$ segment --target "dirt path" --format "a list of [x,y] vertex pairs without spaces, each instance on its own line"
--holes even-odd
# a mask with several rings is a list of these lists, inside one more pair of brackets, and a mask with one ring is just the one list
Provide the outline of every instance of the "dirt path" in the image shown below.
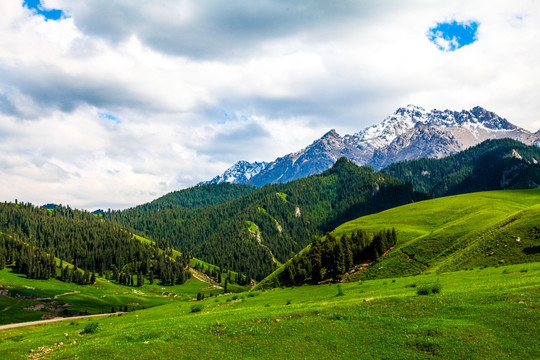
[[59,321],[86,318],[104,316],[117,314],[124,313],[122,312],[117,312],[115,313],[98,314],[90,315],[76,316],[64,318],[61,317],[45,320],[36,321],[19,323],[3,325],[0,325],[0,330],[9,329],[11,328],[27,326]]
[[60,294],[54,296],[54,299],[56,299],[60,296],[75,294],[81,293],[79,292],[81,291],[74,291],[72,292],[68,292]]

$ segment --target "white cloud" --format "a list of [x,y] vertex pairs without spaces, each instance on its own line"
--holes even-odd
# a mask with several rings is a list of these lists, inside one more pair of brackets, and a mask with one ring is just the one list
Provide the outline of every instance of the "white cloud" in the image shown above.
[[[398,107],[412,102],[426,108],[470,109],[478,104],[533,132],[540,128],[540,4],[533,0],[499,1],[400,2],[396,1],[323,3],[316,1],[294,4],[278,1],[223,3],[219,1],[162,1],[143,4],[139,1],[87,1],[47,0],[47,8],[63,9],[70,18],[46,22],[14,1],[0,3],[3,20],[0,25],[0,200],[67,203],[83,208],[132,206],[217,175],[239,159],[267,161],[304,147],[333,127],[342,134],[355,132],[382,119]],[[477,42],[445,54],[426,39],[426,31],[438,22],[453,19],[473,19],[480,23]],[[99,114],[111,114],[122,121],[114,122]]]

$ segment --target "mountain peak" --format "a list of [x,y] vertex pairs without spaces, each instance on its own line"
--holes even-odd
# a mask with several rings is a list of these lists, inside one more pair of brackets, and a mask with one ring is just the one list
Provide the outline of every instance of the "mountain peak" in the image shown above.
[[405,107],[402,107],[397,109],[394,114],[395,115],[408,115],[412,114],[414,116],[422,116],[422,114],[427,113],[425,109],[419,106],[413,104],[409,104]]
[[334,138],[341,138],[339,134],[337,133],[335,129],[333,129],[329,131],[322,136],[321,139]]
[[[358,165],[370,165],[377,170],[396,161],[410,160],[423,157],[438,158],[450,155],[480,143],[486,139],[511,138],[527,144],[540,145],[540,130],[534,134],[511,124],[505,119],[479,106],[475,106],[470,110],[452,111],[435,109],[428,111],[417,105],[410,104],[396,110],[392,115],[388,116],[381,122],[366,128],[352,135],[340,136],[334,128],[305,148],[277,159],[270,163],[256,163],[240,162],[220,176],[210,182],[241,182],[261,186],[269,183],[284,182],[323,172],[331,167],[340,157],[345,157]],[[347,163],[342,160],[338,164],[338,169]]]
[[241,160],[229,168],[221,175],[216,176],[211,180],[206,182],[202,182],[197,185],[208,184],[217,184],[225,182],[230,183],[246,183],[254,176],[258,174],[268,166],[268,162],[255,162],[251,163],[245,160]]

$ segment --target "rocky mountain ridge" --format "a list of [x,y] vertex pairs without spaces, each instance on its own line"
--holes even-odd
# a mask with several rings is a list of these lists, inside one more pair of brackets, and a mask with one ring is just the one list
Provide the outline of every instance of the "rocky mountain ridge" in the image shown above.
[[429,112],[419,106],[410,105],[399,109],[379,123],[351,135],[341,136],[333,129],[304,149],[281,157],[270,163],[241,161],[207,183],[218,183],[222,182],[245,183],[260,186],[270,183],[286,182],[325,171],[333,165],[338,158],[346,157],[358,165],[368,165],[378,170],[394,162],[423,158],[440,158],[454,154],[489,139],[511,138],[529,145],[540,145],[540,131],[533,133],[518,127],[496,114],[478,106],[470,110],[455,111],[434,109]]

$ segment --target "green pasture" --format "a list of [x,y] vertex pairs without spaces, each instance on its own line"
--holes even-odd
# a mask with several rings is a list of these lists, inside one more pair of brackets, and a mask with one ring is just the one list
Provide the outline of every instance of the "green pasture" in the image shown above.
[[[540,262],[499,267],[477,268],[472,270],[336,284],[298,287],[220,296],[202,301],[178,301],[149,309],[98,318],[72,320],[0,331],[0,351],[5,359],[19,359],[28,355],[49,359],[198,359],[202,358],[239,359],[352,359],[535,359],[540,352],[538,329],[540,325]],[[417,295],[420,286],[438,284],[439,294]],[[99,325],[94,333],[82,333],[93,322]]]

